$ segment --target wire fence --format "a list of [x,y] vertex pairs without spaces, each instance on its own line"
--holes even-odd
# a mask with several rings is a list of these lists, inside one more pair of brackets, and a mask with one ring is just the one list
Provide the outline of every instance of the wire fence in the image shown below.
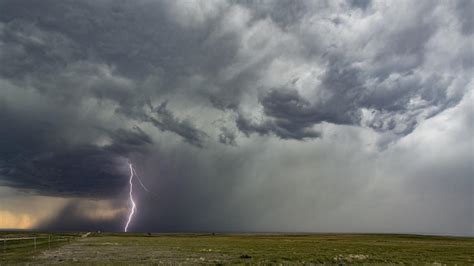
[[36,251],[41,250],[50,249],[53,247],[57,246],[61,243],[68,242],[71,240],[71,237],[56,236],[52,235],[48,235],[46,236],[18,237],[10,237],[0,238],[1,251],[3,260],[6,260],[30,255]]

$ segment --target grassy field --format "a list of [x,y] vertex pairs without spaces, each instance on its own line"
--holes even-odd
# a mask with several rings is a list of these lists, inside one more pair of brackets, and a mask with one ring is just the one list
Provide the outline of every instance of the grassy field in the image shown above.
[[30,262],[34,255],[36,255],[45,250],[52,250],[56,248],[69,243],[79,236],[81,235],[77,233],[66,233],[62,234],[54,233],[22,232],[0,232],[0,265],[6,263],[13,263]]
[[[155,235],[139,234],[127,234],[93,233],[84,238],[79,234],[54,234],[55,239],[70,238],[70,241],[57,241],[50,248],[47,241],[37,245],[37,250],[32,249],[31,242],[20,245],[7,247],[7,251],[2,258],[4,263],[52,264],[56,263],[111,264],[187,263],[192,264],[200,263],[211,264],[246,263],[252,264],[261,263],[333,263],[351,263],[355,264],[368,263],[465,264],[473,265],[474,261],[474,238],[445,237],[412,235],[338,234],[290,235],[239,235],[159,234]],[[36,234],[44,236],[48,234]]]

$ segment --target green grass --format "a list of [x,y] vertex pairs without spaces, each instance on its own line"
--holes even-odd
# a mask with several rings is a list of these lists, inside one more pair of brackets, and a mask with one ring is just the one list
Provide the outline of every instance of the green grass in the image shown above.
[[474,238],[426,236],[411,235],[341,234],[287,235],[219,235],[187,234],[165,234],[149,236],[145,234],[103,234],[92,234],[86,238],[76,238],[69,243],[63,243],[51,249],[43,246],[33,253],[24,253],[20,247],[18,252],[23,254],[21,260],[15,260],[19,257],[14,257],[8,262],[29,262],[34,264],[51,263],[118,264],[181,263],[195,264],[200,263],[213,264],[244,263],[253,264],[272,263],[313,263],[317,264],[324,263],[392,263],[430,264],[434,263],[451,264],[474,264]]
[[[9,238],[27,238],[36,237],[36,241],[32,239],[11,240],[5,241],[0,241],[0,264],[7,263],[17,263],[30,262],[33,257],[40,254],[45,250],[52,250],[68,243],[81,234],[75,233],[48,233],[26,232],[0,232],[0,239]],[[35,241],[36,243],[36,249],[35,246]]]

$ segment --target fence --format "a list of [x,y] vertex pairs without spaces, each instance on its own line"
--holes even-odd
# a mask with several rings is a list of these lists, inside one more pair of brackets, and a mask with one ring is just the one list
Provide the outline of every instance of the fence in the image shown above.
[[50,235],[46,236],[20,237],[0,238],[0,243],[3,247],[2,256],[5,259],[12,259],[15,257],[20,257],[25,256],[30,254],[38,249],[49,249],[59,243],[66,241],[70,241],[70,237],[57,237]]

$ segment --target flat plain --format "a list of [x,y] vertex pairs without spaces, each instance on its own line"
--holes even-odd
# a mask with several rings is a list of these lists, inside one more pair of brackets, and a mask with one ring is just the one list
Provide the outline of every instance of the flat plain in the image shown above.
[[[18,244],[8,243],[3,253],[1,264],[19,263],[38,264],[178,264],[338,264],[365,264],[369,263],[384,264],[406,263],[413,264],[445,264],[472,265],[474,261],[474,237],[461,237],[379,234],[135,234],[113,233],[83,233],[63,234],[33,233],[38,237],[36,250],[32,245],[31,240],[21,240]],[[0,233],[0,237],[14,237],[15,233]],[[17,233],[22,237],[33,234]]]

